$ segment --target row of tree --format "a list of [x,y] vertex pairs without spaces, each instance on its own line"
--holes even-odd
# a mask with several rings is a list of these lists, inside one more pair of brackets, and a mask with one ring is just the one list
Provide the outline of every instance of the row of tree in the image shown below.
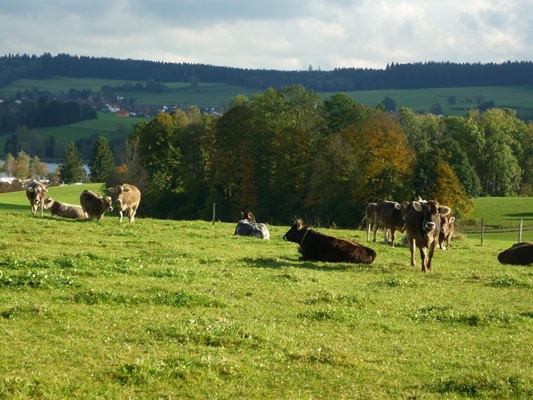
[[[367,203],[378,199],[407,200],[420,196],[435,199],[452,207],[458,217],[466,217],[472,210],[471,198],[481,196],[532,195],[533,188],[533,125],[521,121],[514,112],[506,109],[472,110],[463,117],[438,117],[432,114],[421,115],[404,108],[397,113],[388,112],[381,106],[371,108],[356,103],[347,95],[337,94],[323,101],[318,94],[298,84],[277,90],[272,88],[250,98],[237,95],[223,116],[200,115],[197,108],[159,115],[152,120],[137,124],[128,140],[129,160],[124,160],[122,169],[132,168],[131,181],[142,186],[147,198],[143,211],[153,216],[169,218],[209,218],[213,202],[217,203],[218,215],[222,220],[235,220],[241,210],[250,209],[267,222],[290,223],[296,215],[350,226],[360,217]],[[143,182],[136,182],[136,177],[142,177]]]
[[222,83],[262,89],[300,84],[314,90],[325,92],[339,92],[359,90],[412,89],[438,87],[531,85],[533,81],[533,62],[518,61],[499,63],[469,63],[431,62],[402,64],[392,63],[384,69],[352,68],[342,68],[326,71],[310,68],[300,71],[257,70],[200,64],[155,62],[143,60],[126,60],[59,54],[54,56],[46,52],[40,56],[11,54],[0,57],[0,88],[20,78],[44,79],[56,76],[77,77],[89,77],[149,82],[190,82],[194,84],[198,82]]
[[[352,226],[359,221],[368,202],[383,199],[402,201],[421,196],[451,206],[457,217],[466,217],[472,210],[472,197],[533,195],[533,123],[524,123],[512,110],[493,108],[486,111],[471,110],[463,117],[439,117],[432,114],[417,114],[406,108],[391,113],[382,106],[373,108],[356,103],[345,94],[336,94],[324,100],[315,92],[297,84],[279,89],[269,89],[251,98],[236,96],[223,116],[201,114],[197,107],[160,114],[151,120],[138,123],[120,151],[113,154],[106,139],[99,136],[94,143],[89,167],[92,180],[109,186],[124,182],[135,184],[143,191],[142,215],[160,218],[190,219],[211,217],[213,203],[217,203],[217,215],[221,220],[232,221],[244,210],[250,209],[264,222],[288,224],[297,216],[324,223]],[[83,179],[81,155],[72,142],[65,151],[65,160],[59,171],[63,182],[72,183]]]

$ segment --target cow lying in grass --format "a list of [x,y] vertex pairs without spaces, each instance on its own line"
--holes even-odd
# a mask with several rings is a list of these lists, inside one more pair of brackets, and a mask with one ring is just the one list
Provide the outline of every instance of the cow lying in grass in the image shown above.
[[81,218],[86,218],[85,214],[81,206],[55,201],[53,198],[49,197],[44,200],[44,209],[50,209],[52,216],[57,216],[65,218],[70,218],[74,219]]
[[300,218],[296,222],[284,236],[284,240],[296,243],[300,245],[298,250],[301,254],[300,260],[332,262],[342,262],[371,264],[376,257],[376,252],[372,249],[362,245],[354,241],[326,235],[308,228]]
[[498,254],[498,258],[499,262],[503,264],[520,265],[526,265],[533,264],[533,242],[521,242],[515,244],[511,247],[505,250]]
[[265,224],[261,223],[257,223],[254,215],[250,212],[245,213],[241,212],[241,220],[239,220],[234,233],[234,236],[247,236],[256,237],[260,239],[266,240],[270,240],[270,234],[268,229]]

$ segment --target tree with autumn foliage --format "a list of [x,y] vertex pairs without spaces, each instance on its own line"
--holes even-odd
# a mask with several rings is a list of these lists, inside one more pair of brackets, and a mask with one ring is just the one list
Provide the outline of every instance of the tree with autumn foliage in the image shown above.
[[465,218],[469,216],[473,210],[473,201],[466,193],[459,179],[451,167],[446,162],[441,162],[436,166],[435,173],[436,177],[432,185],[431,193],[429,199],[438,200],[439,204],[445,205],[451,208],[453,213],[456,217]]

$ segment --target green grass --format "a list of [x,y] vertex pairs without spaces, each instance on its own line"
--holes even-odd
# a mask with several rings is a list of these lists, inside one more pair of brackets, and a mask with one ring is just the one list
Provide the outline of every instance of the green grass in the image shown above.
[[[388,248],[380,243],[368,243],[379,254],[373,266],[299,262],[296,244],[281,240],[289,226],[270,226],[271,241],[232,236],[235,224],[137,218],[135,225],[119,224],[117,215],[106,215],[103,221],[75,221],[49,217],[32,217],[23,192],[0,195],[1,258],[0,263],[0,398],[107,398],[282,399],[467,398],[522,399],[533,397],[533,367],[530,357],[533,328],[533,270],[529,267],[501,266],[495,256],[513,243],[493,237],[482,246],[465,235],[452,243],[452,250],[436,252],[433,272],[426,274],[410,267],[407,247]],[[85,186],[51,188],[54,197],[72,203]],[[320,229],[328,233],[365,242],[364,231]]]

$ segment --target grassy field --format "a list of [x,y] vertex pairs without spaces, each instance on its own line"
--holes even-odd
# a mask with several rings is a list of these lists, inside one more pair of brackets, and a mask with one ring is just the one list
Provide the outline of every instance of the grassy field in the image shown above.
[[[270,226],[271,241],[232,236],[235,224],[138,218],[135,225],[119,224],[117,215],[109,214],[101,222],[32,217],[24,192],[0,194],[1,259],[0,264],[0,398],[169,399],[286,399],[469,398],[524,399],[533,397],[531,345],[533,334],[533,270],[529,267],[502,266],[496,260],[497,253],[513,244],[512,240],[494,236],[483,245],[465,235],[452,242],[452,250],[436,252],[433,272],[426,274],[410,267],[407,247],[390,248],[380,243],[368,243],[379,255],[371,266],[304,262],[298,261],[297,245],[281,240],[289,226]],[[50,188],[50,195],[60,201],[75,202],[86,185]],[[328,233],[365,242],[363,230],[321,230]],[[493,209],[490,219],[507,220]],[[507,203],[498,208],[508,214],[511,206]],[[101,192],[100,185],[90,185],[91,189]]]

